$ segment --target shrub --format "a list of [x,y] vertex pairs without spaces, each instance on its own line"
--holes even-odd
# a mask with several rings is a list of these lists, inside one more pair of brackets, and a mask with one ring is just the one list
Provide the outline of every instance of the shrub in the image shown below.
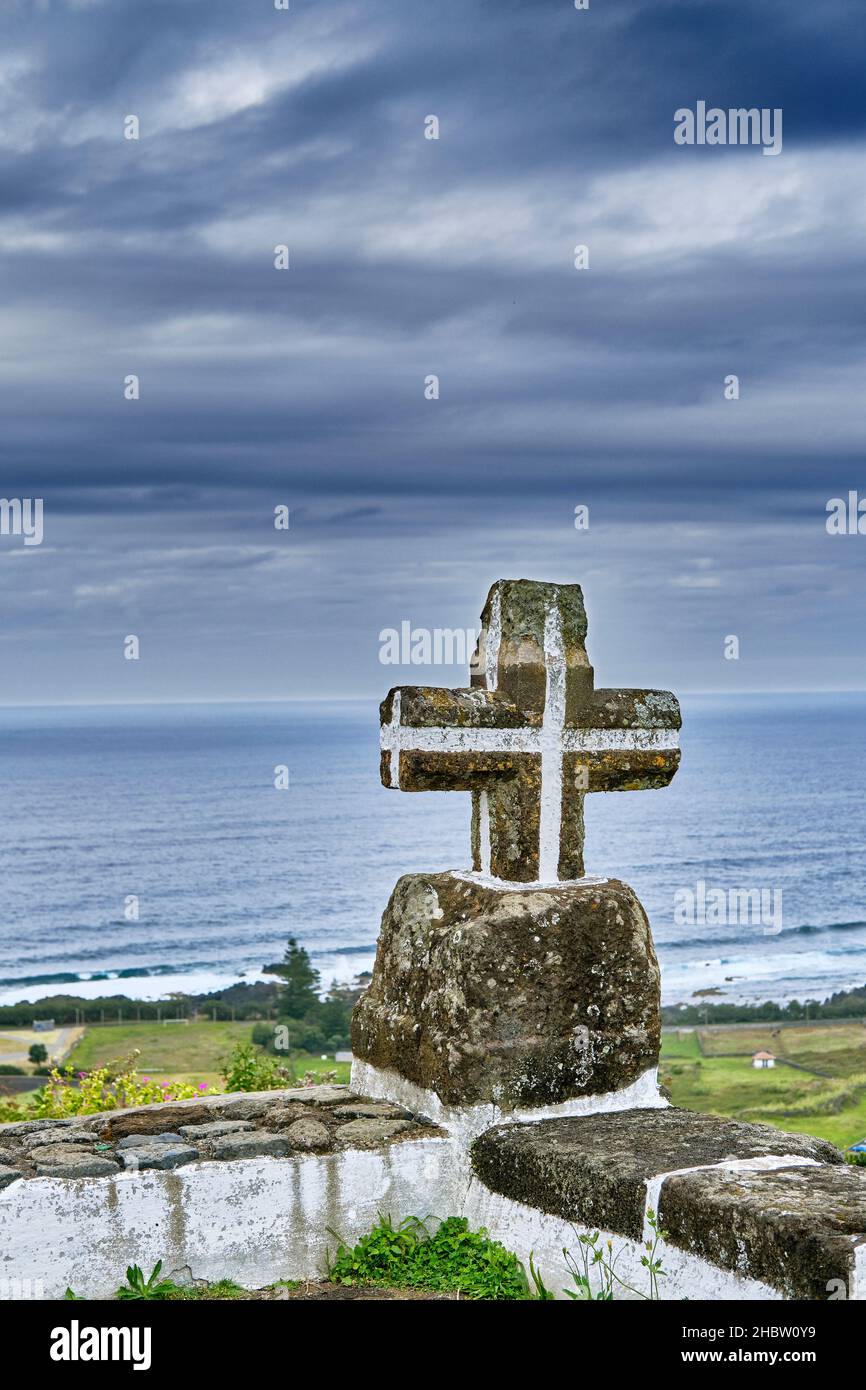
[[215,1088],[207,1088],[204,1082],[198,1085],[186,1082],[160,1082],[148,1077],[140,1077],[135,1068],[135,1060],[140,1053],[136,1050],[125,1059],[109,1063],[90,1072],[74,1072],[73,1066],[52,1069],[48,1083],[37,1095],[33,1109],[34,1115],[39,1118],[59,1118],[181,1099],[189,1099],[202,1094],[217,1094]]
[[240,1043],[223,1062],[222,1074],[227,1092],[277,1089],[293,1084],[294,1074],[272,1057],[250,1044]]
[[7,1064],[0,1064],[0,1075],[25,1075],[27,1074],[24,1068],[15,1065]]
[[274,1027],[271,1023],[263,1022],[257,1022],[252,1029],[251,1040],[254,1046],[264,1049],[273,1051],[275,1034],[274,1033]]
[[303,1019],[283,1018],[278,1023],[260,1022],[255,1024],[251,1033],[252,1044],[271,1054],[285,1058],[288,1050],[318,1054],[335,1050],[343,1044],[340,1038],[334,1043],[323,1030],[315,1016]]
[[48,1059],[47,1049],[44,1044],[38,1042],[31,1045],[28,1052],[28,1057],[31,1063],[38,1065],[46,1063]]

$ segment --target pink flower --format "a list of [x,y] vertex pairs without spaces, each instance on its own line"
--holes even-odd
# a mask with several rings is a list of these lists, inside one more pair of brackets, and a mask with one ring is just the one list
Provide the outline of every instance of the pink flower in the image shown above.
[[207,1084],[203,1082],[199,1084],[198,1089],[200,1091],[204,1091],[207,1089],[206,1085]]

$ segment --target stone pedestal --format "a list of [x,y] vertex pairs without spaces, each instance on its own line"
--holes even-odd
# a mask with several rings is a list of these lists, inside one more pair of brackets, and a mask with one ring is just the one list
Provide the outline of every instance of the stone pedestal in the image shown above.
[[581,880],[548,885],[502,884],[470,873],[409,874],[398,881],[384,915],[371,986],[356,1007],[351,1031],[357,1076],[378,1093],[400,1101],[427,1095],[449,1110],[494,1106],[502,1112],[568,1110],[569,1101],[579,1109],[609,1108],[610,1101],[590,1101],[626,1092],[625,1104],[659,1104],[655,1077],[660,1041],[659,971],[646,915],[632,889],[617,880]]

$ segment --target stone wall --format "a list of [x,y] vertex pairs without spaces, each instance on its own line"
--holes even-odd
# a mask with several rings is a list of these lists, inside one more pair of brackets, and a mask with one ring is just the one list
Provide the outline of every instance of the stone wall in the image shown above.
[[[824,1140],[678,1109],[625,1111],[525,1125],[506,1124],[488,1130],[472,1147],[472,1164],[478,1187],[474,1197],[476,1211],[495,1213],[494,1230],[507,1226],[541,1233],[535,1259],[556,1255],[566,1229],[586,1231],[599,1228],[616,1244],[638,1255],[650,1233],[646,1212],[652,1209],[667,1234],[662,1255],[667,1274],[662,1295],[671,1298],[723,1297],[818,1299],[837,1297],[866,1298],[866,1171],[844,1163],[838,1151]],[[498,1195],[499,1204],[481,1196],[481,1189]],[[536,1219],[540,1211],[554,1221],[549,1225]],[[630,1263],[640,1278],[639,1258]]]
[[380,1211],[416,1212],[425,1191],[436,1192],[449,1208],[459,1203],[460,1193],[449,1190],[450,1143],[442,1131],[393,1106],[350,1095],[346,1087],[322,1086],[277,1092],[226,1095],[119,1111],[72,1121],[30,1121],[0,1127],[0,1289],[27,1286],[46,1298],[61,1298],[68,1285],[82,1297],[105,1298],[114,1292],[132,1261],[149,1270],[161,1258],[166,1272],[189,1270],[195,1278],[213,1281],[229,1277],[247,1288],[261,1287],[278,1279],[321,1278],[328,1249],[335,1251],[338,1236],[353,1241],[374,1224]]
[[491,1127],[469,1144],[465,1131],[445,1129],[398,1105],[352,1095],[345,1087],[313,1087],[300,1090],[211,1097],[65,1121],[36,1121],[0,1126],[0,1289],[28,1285],[47,1298],[61,1298],[67,1285],[86,1298],[109,1297],[133,1261],[148,1269],[160,1258],[167,1272],[187,1270],[197,1279],[231,1278],[251,1289],[282,1279],[320,1278],[338,1237],[354,1242],[384,1211],[397,1220],[409,1215],[465,1215],[473,1227],[483,1225],[527,1263],[531,1252],[548,1286],[559,1294],[569,1279],[561,1248],[577,1249],[579,1234],[598,1229],[620,1254],[619,1270],[638,1291],[647,1284],[640,1262],[649,1206],[671,1232],[662,1252],[664,1298],[866,1298],[866,1171],[842,1164],[839,1153],[823,1141],[672,1109],[644,1108]]

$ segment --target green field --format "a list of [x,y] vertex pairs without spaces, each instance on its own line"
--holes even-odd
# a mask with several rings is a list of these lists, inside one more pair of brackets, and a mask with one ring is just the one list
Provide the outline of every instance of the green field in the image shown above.
[[[222,1061],[238,1043],[251,1042],[252,1023],[208,1022],[165,1024],[150,1022],[130,1022],[114,1025],[90,1026],[81,1042],[73,1049],[67,1062],[77,1070],[88,1070],[126,1057],[136,1049],[141,1053],[134,1063],[139,1074],[161,1080],[183,1080],[217,1086],[222,1086],[220,1071]],[[348,1082],[349,1065],[296,1053],[288,1063],[299,1077],[306,1071],[318,1073],[337,1069],[339,1081]]]
[[[721,1028],[665,1031],[663,1038],[660,1074],[676,1105],[739,1119],[773,1124],[781,1128],[820,1136],[844,1148],[866,1136],[866,1029],[859,1023],[838,1025],[766,1026],[751,1028]],[[776,1067],[759,1071],[751,1066],[751,1055],[760,1049],[776,1054]],[[810,1070],[801,1070],[785,1063],[793,1062]]]

